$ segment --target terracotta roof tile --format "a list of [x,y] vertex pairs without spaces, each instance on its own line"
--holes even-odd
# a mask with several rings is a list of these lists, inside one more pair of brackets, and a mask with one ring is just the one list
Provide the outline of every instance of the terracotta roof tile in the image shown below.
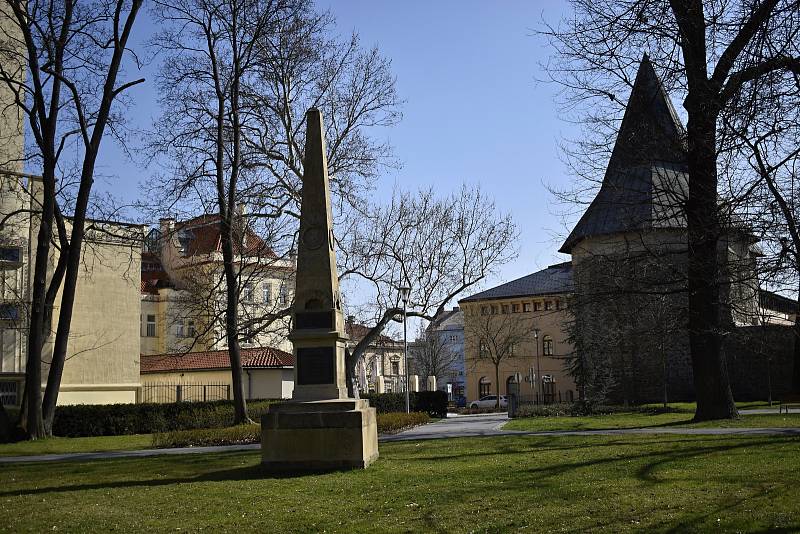
[[[189,233],[191,237],[184,252],[185,256],[204,255],[214,252],[221,251],[220,228],[220,218],[218,214],[207,214],[185,221],[177,222],[175,228],[176,233],[184,231]],[[277,257],[261,238],[251,231],[247,231],[244,246],[240,246],[237,240],[235,244],[235,253],[240,255],[242,250],[250,254],[258,254],[272,258]]]
[[[230,369],[230,363],[228,350],[150,355],[141,355],[140,360],[140,372],[145,373],[221,369]],[[242,368],[270,368],[293,367],[295,362],[293,355],[281,350],[270,347],[241,348]]]
[[[371,328],[364,325],[348,321],[345,324],[345,330],[352,343],[357,343],[367,335],[371,329]],[[400,342],[389,337],[381,334],[372,344],[389,344],[398,343]]]

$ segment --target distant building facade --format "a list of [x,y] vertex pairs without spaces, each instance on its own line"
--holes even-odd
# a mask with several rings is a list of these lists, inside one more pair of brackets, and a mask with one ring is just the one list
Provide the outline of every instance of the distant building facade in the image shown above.
[[[379,393],[397,392],[404,391],[405,375],[405,363],[403,359],[403,342],[396,340],[389,336],[381,334],[369,345],[358,362],[356,368],[356,375],[360,389],[364,392]],[[367,334],[371,328],[356,322],[354,317],[350,316],[346,319],[345,330],[350,339],[347,343],[348,350],[352,350]]]
[[442,376],[437,376],[437,389],[448,393],[449,400],[454,400],[466,395],[466,375],[464,345],[464,313],[458,306],[452,309],[443,311],[430,322],[426,328],[426,334],[436,336],[440,348],[447,352],[447,357],[450,364]]
[[[570,321],[568,306],[573,290],[571,263],[562,263],[476,294],[458,301],[463,314],[466,385],[466,396],[469,402],[490,394],[508,395],[518,384],[520,393],[549,402],[570,401],[576,398],[575,384],[565,369],[565,358],[573,352],[567,327]],[[486,324],[493,324],[500,335],[505,331],[523,328],[528,332],[514,347],[511,355],[500,362],[498,383],[494,363],[482,355],[482,345],[491,341],[483,338]]]

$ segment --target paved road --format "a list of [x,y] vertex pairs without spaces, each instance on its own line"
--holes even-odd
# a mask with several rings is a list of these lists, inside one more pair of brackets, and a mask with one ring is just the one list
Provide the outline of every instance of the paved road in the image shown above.
[[[444,420],[414,428],[397,434],[380,437],[379,442],[393,442],[466,437],[499,436],[521,435],[526,436],[580,436],[603,435],[656,435],[660,434],[677,435],[771,435],[800,436],[800,428],[687,428],[663,427],[597,430],[555,431],[505,431],[500,429],[508,420],[507,414],[485,414],[449,417]],[[178,455],[259,450],[260,444],[247,445],[161,449],[83,453],[53,454],[33,456],[0,457],[0,464],[15,463],[73,461],[85,461],[103,459],[147,457],[165,455]],[[759,411],[747,413],[776,413],[776,409],[769,411]]]
[[692,428],[658,427],[622,429],[562,431],[508,431],[500,429],[509,418],[504,414],[488,414],[483,415],[454,417],[441,421],[418,427],[390,436],[385,436],[380,440],[385,442],[462,437],[497,436],[502,435],[549,436],[580,436],[603,435],[645,434],[693,435],[779,435],[800,436],[800,428]]

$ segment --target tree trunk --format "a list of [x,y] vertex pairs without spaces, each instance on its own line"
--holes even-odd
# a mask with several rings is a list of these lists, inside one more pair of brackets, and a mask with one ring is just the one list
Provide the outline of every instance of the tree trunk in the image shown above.
[[716,125],[717,113],[713,108],[714,99],[710,94],[702,95],[695,94],[686,99],[689,118],[687,126],[688,138],[689,195],[686,207],[688,235],[689,342],[693,369],[694,388],[697,401],[695,420],[730,419],[738,416],[729,383],[727,367],[721,347],[720,330],[720,289],[718,284],[719,262],[718,252],[719,224],[717,196],[716,141]]
[[[791,391],[795,393],[800,392],[800,314],[797,309],[794,325],[794,333],[793,360],[793,366],[791,386]],[[800,272],[800,268],[798,268],[798,272]]]
[[497,398],[496,401],[496,407],[499,412],[500,408],[500,393],[499,366],[499,362],[495,364],[496,389]]
[[42,355],[45,339],[46,323],[45,302],[47,283],[47,271],[55,203],[55,194],[54,179],[51,168],[43,177],[43,191],[41,219],[37,237],[37,247],[35,257],[33,282],[26,365],[26,384],[24,429],[27,437],[33,440],[47,437],[42,414],[41,373]]
[[[91,189],[91,185],[82,185],[76,202],[69,247],[67,254],[66,269],[61,297],[58,324],[43,402],[43,417],[45,429],[48,436],[52,434],[52,427],[68,346],[79,272],[81,267],[82,246],[85,230],[86,213]],[[88,154],[85,164],[94,167],[94,157]],[[88,177],[87,182],[93,181]]]
[[0,402],[0,443],[5,443],[10,442],[13,434],[13,424],[4,407]]

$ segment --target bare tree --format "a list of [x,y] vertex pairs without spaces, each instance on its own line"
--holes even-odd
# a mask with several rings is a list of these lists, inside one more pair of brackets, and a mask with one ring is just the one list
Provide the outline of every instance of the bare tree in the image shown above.
[[[557,60],[548,70],[554,79],[565,87],[570,103],[578,105],[580,115],[594,117],[593,126],[608,124],[619,114],[602,103],[618,103],[616,95],[624,88],[632,85],[631,71],[645,50],[665,75],[668,88],[680,91],[688,119],[686,136],[688,151],[688,196],[685,207],[688,237],[688,315],[690,348],[697,401],[696,420],[736,417],[737,413],[730,388],[726,365],[721,349],[720,265],[717,253],[720,237],[724,232],[725,207],[719,205],[719,178],[723,162],[721,144],[730,139],[721,120],[730,108],[732,101],[745,89],[758,82],[773,79],[792,79],[800,70],[797,31],[800,20],[797,3],[793,0],[742,0],[734,2],[659,0],[629,0],[612,3],[599,3],[588,0],[572,0],[574,15],[557,27],[547,26],[542,33],[549,38],[556,51]],[[613,130],[605,129],[593,145],[595,149],[606,146]]]
[[434,376],[438,382],[446,377],[460,358],[460,354],[452,349],[443,333],[425,327],[421,324],[411,351],[412,360],[411,365],[418,375],[423,377]]
[[351,219],[340,236],[340,279],[356,284],[367,296],[362,302],[347,302],[371,328],[347,356],[348,387],[352,388],[357,363],[366,349],[388,325],[401,320],[403,309],[400,287],[408,286],[410,290],[406,315],[431,321],[453,300],[495,272],[497,268],[516,257],[517,228],[510,216],[499,211],[492,200],[479,189],[465,187],[447,197],[437,198],[430,189],[416,194],[395,191],[388,206],[376,207]]
[[[310,1],[220,0],[215,2],[187,1],[176,3],[159,2],[156,12],[164,27],[155,44],[169,55],[160,75],[164,115],[158,127],[159,136],[151,151],[170,167],[153,197],[160,200],[161,210],[200,211],[219,215],[222,232],[236,249],[235,238],[247,232],[234,232],[237,207],[246,206],[245,223],[281,261],[290,257],[297,230],[304,155],[304,115],[313,106],[326,112],[328,159],[332,185],[339,214],[360,209],[379,167],[391,161],[388,146],[371,139],[368,128],[391,125],[399,119],[399,105],[388,63],[376,50],[362,51],[356,34],[344,42],[334,34],[334,20],[328,13],[316,14]],[[288,317],[291,300],[280,301],[281,308],[250,314],[252,306],[237,306],[249,282],[258,278],[259,269],[236,264],[237,253],[229,254],[224,247],[226,327],[235,391],[240,390],[241,370],[238,361],[238,337],[269,329],[273,321]],[[213,314],[214,300],[209,292],[197,296]],[[238,416],[245,417],[242,402],[237,397]]]
[[475,366],[482,361],[487,361],[494,365],[497,400],[496,409],[500,410],[500,366],[510,359],[514,358],[521,344],[529,343],[534,333],[534,324],[532,319],[522,318],[518,315],[485,313],[483,312],[479,315],[470,317],[465,325],[465,343],[473,348],[469,353],[477,355],[467,365]]
[[154,146],[157,152],[176,156],[171,182],[170,201],[186,200],[185,191],[199,193],[194,200],[204,206],[206,198],[214,198],[212,213],[216,214],[222,252],[223,277],[224,293],[224,327],[231,367],[234,398],[234,423],[249,421],[244,393],[239,334],[239,306],[243,261],[246,251],[247,232],[241,230],[238,209],[254,199],[250,189],[259,186],[249,171],[251,159],[245,148],[245,132],[250,104],[243,96],[248,80],[254,77],[257,64],[256,46],[264,35],[274,32],[279,20],[292,9],[287,2],[264,0],[186,0],[181,2],[156,2],[155,15],[163,27],[154,44],[168,54],[159,76],[164,110],[159,126],[159,135]]
[[[51,429],[68,343],[87,215],[90,205],[96,163],[107,128],[123,128],[121,118],[114,115],[113,106],[123,92],[143,80],[118,83],[128,48],[128,42],[142,0],[102,0],[86,3],[70,0],[58,3],[4,0],[2,14],[10,18],[13,30],[0,36],[3,59],[0,80],[9,88],[28,123],[33,139],[25,159],[29,165],[41,171],[42,185],[39,226],[33,270],[26,367],[26,383],[23,424],[30,439],[46,436]],[[43,400],[40,392],[42,353],[53,303],[60,288],[62,294],[52,359]],[[59,255],[53,275],[48,280],[48,260],[54,247]],[[72,211],[68,229],[62,213]],[[64,156],[74,149],[78,156]],[[72,166],[76,169],[74,176],[68,171]],[[57,246],[50,246],[57,234]]]

